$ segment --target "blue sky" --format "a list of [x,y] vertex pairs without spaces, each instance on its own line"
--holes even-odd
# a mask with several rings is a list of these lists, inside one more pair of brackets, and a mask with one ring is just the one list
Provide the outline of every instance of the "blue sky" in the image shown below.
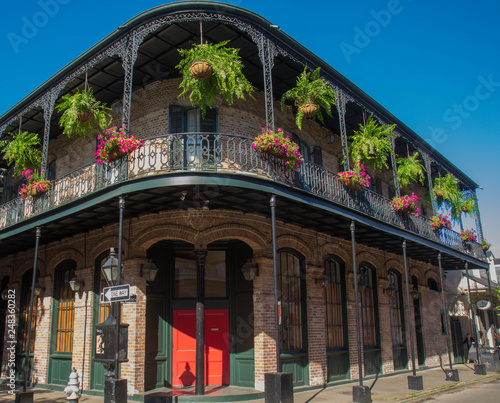
[[[459,0],[354,0],[347,1],[233,0],[226,2],[258,13],[280,27],[286,33],[319,56],[400,119],[482,187],[477,190],[485,238],[493,244],[493,253],[500,258],[500,221],[496,210],[500,200],[499,162],[500,142],[500,55],[498,41],[500,37],[500,3],[495,0],[478,0],[474,2]],[[27,1],[4,1],[0,6],[0,49],[2,56],[0,67],[0,114],[2,114],[71,61],[134,16],[153,7],[170,2],[150,0],[133,1],[127,0],[31,0]],[[473,228],[473,222],[465,221],[466,227]]]

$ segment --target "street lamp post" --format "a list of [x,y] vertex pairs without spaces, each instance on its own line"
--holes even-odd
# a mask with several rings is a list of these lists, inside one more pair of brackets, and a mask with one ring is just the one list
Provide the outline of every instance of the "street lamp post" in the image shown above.
[[[119,379],[120,361],[126,361],[127,338],[127,324],[121,324],[120,300],[111,303],[111,313],[109,318],[99,326],[101,332],[108,341],[108,344],[114,345],[114,360],[111,359],[111,352],[106,350],[107,345],[104,345],[105,352],[103,361],[108,365],[108,374],[105,381],[105,401],[111,403],[126,403],[127,399],[127,379]],[[119,223],[118,246],[118,257],[116,257],[113,247],[111,248],[109,257],[103,265],[101,269],[108,285],[115,286],[121,285],[121,273],[123,269],[122,262],[123,215],[125,202],[123,194],[119,198]],[[112,325],[114,324],[114,340],[109,339]],[[111,371],[114,366],[114,376],[111,380],[112,375]],[[120,345],[120,338],[122,331],[122,345]]]

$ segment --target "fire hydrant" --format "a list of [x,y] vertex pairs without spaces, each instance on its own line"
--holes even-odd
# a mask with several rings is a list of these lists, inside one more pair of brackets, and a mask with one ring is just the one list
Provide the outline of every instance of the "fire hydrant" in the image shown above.
[[77,402],[79,401],[80,395],[79,390],[80,392],[78,374],[75,367],[73,370],[69,377],[69,379],[68,386],[64,389],[64,393],[66,394],[68,401]]

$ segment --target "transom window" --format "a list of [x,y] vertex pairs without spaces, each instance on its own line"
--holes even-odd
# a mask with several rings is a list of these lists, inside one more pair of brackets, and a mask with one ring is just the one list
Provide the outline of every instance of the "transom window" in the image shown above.
[[[197,290],[197,265],[195,253],[191,250],[175,251],[174,298],[196,298]],[[226,288],[226,258],[225,251],[208,251],[205,264],[205,297],[210,298],[226,298],[227,293]]]

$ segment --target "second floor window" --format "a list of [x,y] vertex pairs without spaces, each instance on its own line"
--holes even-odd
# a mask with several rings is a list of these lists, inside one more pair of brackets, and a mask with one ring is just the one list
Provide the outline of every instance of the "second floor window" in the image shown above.
[[214,108],[207,110],[205,117],[202,117],[200,109],[195,108],[186,108],[181,106],[173,105],[170,108],[170,116],[169,133],[173,134],[174,133],[214,133],[218,132],[218,111]]

